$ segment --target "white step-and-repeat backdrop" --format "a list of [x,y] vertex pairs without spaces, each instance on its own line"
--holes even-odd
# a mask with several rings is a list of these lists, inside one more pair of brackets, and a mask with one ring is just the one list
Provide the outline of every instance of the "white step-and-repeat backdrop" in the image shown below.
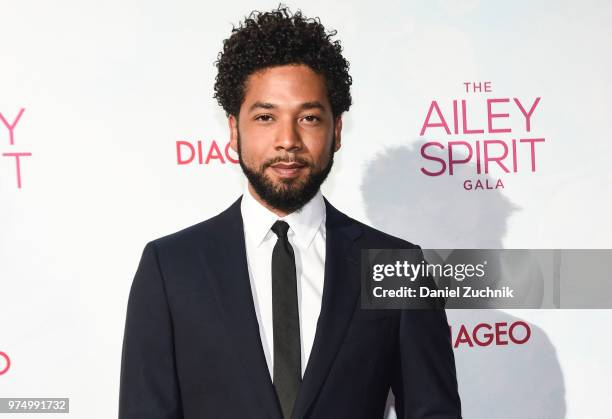
[[[121,349],[128,292],[145,242],[216,215],[238,197],[244,181],[235,155],[229,149],[226,116],[212,97],[217,53],[232,27],[254,8],[267,11],[278,5],[268,1],[20,1],[2,1],[0,20],[0,397],[70,397],[70,417],[93,419],[116,417]],[[319,16],[328,29],[336,29],[352,68],[354,105],[344,117],[343,145],[323,192],[335,206],[363,222],[429,248],[612,248],[612,139],[609,126],[612,106],[611,4],[605,1],[449,1],[319,2],[287,3],[309,16]],[[610,357],[612,310],[448,310],[465,418],[601,418],[607,416],[612,363]]]

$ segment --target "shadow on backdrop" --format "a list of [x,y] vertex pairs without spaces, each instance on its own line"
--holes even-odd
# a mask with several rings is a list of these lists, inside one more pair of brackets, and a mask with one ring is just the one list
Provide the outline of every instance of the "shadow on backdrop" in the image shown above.
[[[410,147],[393,147],[378,155],[367,165],[361,188],[366,213],[373,227],[430,249],[460,249],[464,248],[501,249],[509,216],[520,208],[510,202],[502,193],[503,189],[477,190],[465,190],[462,183],[469,178],[474,184],[478,178],[483,184],[496,185],[496,180],[477,174],[474,166],[470,164],[455,166],[453,177],[446,174],[435,177],[425,176],[419,169],[428,163],[421,157],[420,150],[424,140],[419,140]],[[563,376],[554,347],[544,331],[530,323],[531,337],[523,344],[492,345],[485,346],[462,344],[454,348],[463,416],[467,419],[537,419],[560,419],[566,417],[565,389]],[[509,325],[521,320],[500,310],[446,310],[454,336],[463,324],[470,331],[481,322],[489,324],[504,323]],[[386,418],[394,419],[393,397],[390,393]],[[438,157],[446,160],[446,151],[438,150]],[[432,147],[428,149],[428,154],[436,156]],[[444,261],[453,255],[441,254]]]

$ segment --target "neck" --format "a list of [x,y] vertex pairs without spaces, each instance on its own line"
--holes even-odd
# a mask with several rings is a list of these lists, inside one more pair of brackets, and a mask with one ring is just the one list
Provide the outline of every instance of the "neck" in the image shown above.
[[280,217],[284,217],[291,213],[290,212],[286,212],[284,211],[271,206],[260,197],[249,182],[248,185],[248,189],[251,194],[259,203],[272,212]]

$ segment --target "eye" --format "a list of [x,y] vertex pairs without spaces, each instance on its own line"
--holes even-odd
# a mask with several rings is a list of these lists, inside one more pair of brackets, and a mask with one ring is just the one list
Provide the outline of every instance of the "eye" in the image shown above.
[[303,119],[305,122],[312,123],[316,123],[320,121],[321,120],[318,116],[312,115],[306,115],[308,116],[304,116]]
[[272,116],[268,114],[262,114],[257,116],[256,115],[255,120],[256,120],[264,122],[268,122],[272,120]]

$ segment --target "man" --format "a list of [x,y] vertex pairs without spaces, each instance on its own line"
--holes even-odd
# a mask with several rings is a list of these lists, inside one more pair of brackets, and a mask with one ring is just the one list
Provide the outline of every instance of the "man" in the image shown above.
[[249,182],[242,196],[218,216],[146,244],[130,293],[123,347],[119,419],[208,419],[237,418],[268,419],[382,418],[389,389],[394,393],[399,418],[460,418],[460,404],[448,327],[444,310],[363,310],[359,304],[360,281],[359,266],[360,248],[419,248],[412,244],[373,229],[339,212],[322,196],[319,188],[332,168],[334,153],[341,148],[342,113],[350,108],[350,75],[338,41],[332,42],[320,22],[282,8],[266,13],[252,13],[226,42],[217,62],[216,98],[227,113],[232,147]]

